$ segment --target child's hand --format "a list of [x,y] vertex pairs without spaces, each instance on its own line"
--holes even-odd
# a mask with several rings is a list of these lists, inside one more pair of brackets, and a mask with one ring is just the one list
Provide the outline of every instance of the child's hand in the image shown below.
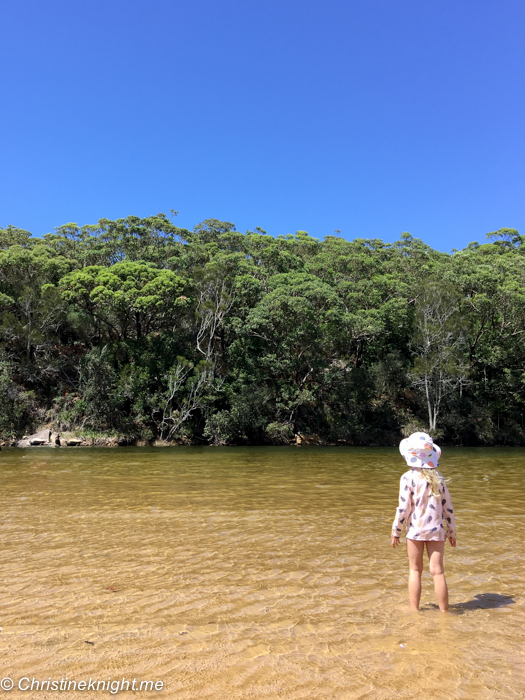
[[456,547],[456,538],[451,536],[448,537],[451,546],[454,548]]
[[392,547],[394,548],[400,544],[400,540],[399,537],[394,537],[396,536],[392,535],[391,536]]

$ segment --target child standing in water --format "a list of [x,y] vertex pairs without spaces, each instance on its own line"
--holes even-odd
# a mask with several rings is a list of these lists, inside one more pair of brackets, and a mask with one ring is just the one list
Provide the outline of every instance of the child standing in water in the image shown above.
[[429,435],[418,431],[400,442],[399,450],[411,469],[402,475],[400,482],[399,504],[393,524],[391,541],[394,548],[400,544],[400,534],[406,525],[406,539],[409,562],[409,595],[410,605],[413,610],[418,610],[421,596],[421,577],[423,569],[423,553],[426,545],[430,572],[433,578],[436,596],[440,610],[444,612],[448,610],[448,590],[443,567],[445,540],[448,539],[452,547],[456,547],[456,534],[455,519],[450,496],[445,480],[437,468],[441,451]]

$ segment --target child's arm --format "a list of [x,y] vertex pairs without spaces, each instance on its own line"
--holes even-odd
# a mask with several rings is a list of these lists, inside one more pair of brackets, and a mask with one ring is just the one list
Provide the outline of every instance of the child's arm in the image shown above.
[[406,519],[409,512],[412,500],[412,494],[410,480],[406,475],[403,475],[400,481],[399,502],[392,528],[392,545],[395,547],[399,542],[399,538],[403,529],[403,527],[406,523]]
[[444,483],[444,489],[442,499],[442,503],[445,531],[445,536],[449,539],[452,546],[454,547],[456,543],[456,526],[455,517],[452,505],[450,494],[447,486]]

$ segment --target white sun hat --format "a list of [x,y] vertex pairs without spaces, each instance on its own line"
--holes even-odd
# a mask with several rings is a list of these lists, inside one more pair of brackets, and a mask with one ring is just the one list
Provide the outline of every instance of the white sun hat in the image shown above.
[[417,432],[412,434],[407,438],[401,441],[399,447],[399,451],[406,461],[409,467],[416,468],[434,468],[438,467],[438,461],[441,455],[441,449],[434,443],[432,438],[428,434],[421,432]]

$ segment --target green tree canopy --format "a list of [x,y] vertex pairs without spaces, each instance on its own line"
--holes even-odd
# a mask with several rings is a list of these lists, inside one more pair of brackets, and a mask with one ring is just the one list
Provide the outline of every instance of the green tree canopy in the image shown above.
[[444,440],[459,444],[525,444],[525,245],[517,230],[503,227],[461,250],[443,254],[406,232],[394,243],[358,236],[352,242],[331,234],[321,241],[301,231],[273,237],[260,227],[242,234],[231,222],[207,219],[190,231],[176,226],[172,217],[159,214],[143,218],[133,216],[81,226],[70,222],[39,239],[12,225],[0,230],[0,429],[7,438],[44,423],[60,429],[108,431],[134,439],[176,439],[204,443],[288,443],[298,434],[334,443],[367,444],[394,443],[411,430],[425,429]]

